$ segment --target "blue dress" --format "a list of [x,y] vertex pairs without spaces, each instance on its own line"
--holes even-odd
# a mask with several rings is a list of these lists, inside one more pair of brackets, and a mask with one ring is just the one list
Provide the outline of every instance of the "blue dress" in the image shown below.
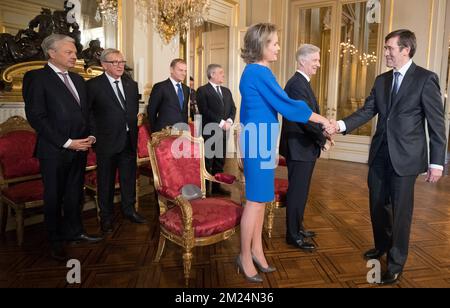
[[240,80],[240,91],[242,98],[241,104],[240,119],[243,126],[241,133],[241,144],[246,184],[246,200],[257,202],[270,202],[274,200],[274,184],[279,131],[278,112],[290,121],[306,123],[312,114],[311,110],[305,102],[291,99],[278,84],[274,76],[269,68],[258,64],[248,64],[245,68]]

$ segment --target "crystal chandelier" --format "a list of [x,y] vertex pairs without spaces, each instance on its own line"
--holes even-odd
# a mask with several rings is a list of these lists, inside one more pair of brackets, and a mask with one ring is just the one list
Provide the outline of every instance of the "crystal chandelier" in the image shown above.
[[209,10],[209,0],[135,0],[136,6],[136,11],[146,23],[152,22],[156,30],[160,35],[163,41],[168,45],[178,33],[184,39],[188,30],[191,26],[196,27],[200,26],[206,21]]
[[98,21],[102,20],[100,19],[102,15],[106,22],[111,23],[116,23],[118,19],[118,0],[97,0],[98,5],[95,19]]

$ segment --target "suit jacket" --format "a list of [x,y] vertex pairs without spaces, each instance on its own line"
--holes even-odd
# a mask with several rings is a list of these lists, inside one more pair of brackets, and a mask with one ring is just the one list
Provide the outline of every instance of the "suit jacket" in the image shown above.
[[162,82],[155,84],[150,95],[148,109],[148,116],[152,132],[160,131],[168,126],[172,126],[177,123],[188,123],[188,115],[189,89],[186,85],[182,84],[184,99],[183,108],[181,108],[176,91],[170,79],[170,78]]
[[[427,171],[428,163],[445,166],[446,141],[444,111],[440,90],[438,76],[434,73],[418,66],[413,63],[405,75],[397,94],[388,112],[388,105],[391,99],[391,92],[393,81],[393,70],[378,76],[369,96],[361,109],[344,119],[348,133],[378,115],[377,129],[372,141],[369,157],[369,164],[371,165],[386,136],[391,160],[396,173],[401,176],[412,176]],[[429,136],[430,158],[428,161],[427,140],[425,130],[426,123],[427,119]]]
[[[292,122],[283,117],[282,133],[280,143],[280,154],[291,160],[300,161],[314,161],[321,155],[321,148],[326,144],[326,138],[320,125],[315,123],[305,123],[307,124]],[[302,100],[306,102],[313,112],[320,114],[320,109],[310,84],[304,76],[298,72],[296,72],[286,85],[285,90],[289,97],[296,100]]]
[[139,106],[139,92],[137,83],[125,76],[121,77],[126,102],[125,111],[121,106],[112,86],[106,74],[102,75],[92,79],[87,82],[88,98],[90,109],[90,116],[91,132],[96,138],[95,149],[97,153],[112,154],[121,152],[125,147],[127,140],[127,133],[126,129],[128,124],[129,134],[131,141],[133,150],[137,149],[137,138],[138,134],[137,123],[137,117]]
[[27,120],[37,133],[37,141],[35,151],[35,156],[42,159],[67,157],[69,159],[74,156],[78,152],[63,148],[63,145],[70,139],[81,139],[86,138],[90,135],[89,120],[89,112],[87,103],[86,86],[82,77],[69,71],[69,75],[77,90],[80,100],[80,105],[60,78],[47,64],[44,68],[27,72],[24,77],[23,84],[23,95],[25,103],[25,109]]
[[222,100],[214,87],[209,83],[205,84],[207,85],[202,86],[197,89],[197,103],[199,111],[202,116],[203,126],[212,123],[220,124],[220,121],[230,119],[235,120],[236,110],[235,104],[232,95],[231,91],[227,88],[221,86],[220,88],[223,96],[223,100]]

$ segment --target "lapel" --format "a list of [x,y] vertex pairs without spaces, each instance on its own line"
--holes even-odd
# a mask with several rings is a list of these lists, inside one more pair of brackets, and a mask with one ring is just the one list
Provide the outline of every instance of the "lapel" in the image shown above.
[[114,104],[122,111],[124,111],[122,107],[116,94],[115,93],[111,83],[110,83],[108,78],[106,75],[106,73],[104,73],[101,77],[103,83],[104,89],[105,87],[106,92],[111,99],[113,101],[117,104]]
[[386,115],[391,109],[392,111],[391,93],[393,80],[393,72],[392,70],[388,72],[385,79],[385,100],[384,100],[386,103]]
[[191,89],[182,83],[182,88],[184,97],[183,106],[183,110],[185,110],[188,104],[190,95],[190,90],[188,89]]
[[[405,94],[409,88],[414,79],[413,76],[416,69],[416,67],[415,63],[412,63],[412,64],[406,73],[403,79],[397,94],[394,102],[391,102],[391,111],[395,105],[400,101]],[[393,77],[391,73],[391,75],[391,88],[392,86],[392,81]]]
[[[74,73],[69,72],[69,75],[71,75],[71,78],[74,84],[77,91],[78,95],[80,99],[80,106],[82,110],[86,110],[86,104],[87,98],[86,100],[86,95],[85,91],[82,91],[83,87],[79,82],[79,78],[75,78]],[[77,104],[78,106],[78,101]]]
[[320,109],[310,83],[303,75],[298,72],[296,72],[296,75],[297,77],[303,85],[303,88],[306,89],[307,92],[315,109],[316,110],[312,110],[320,115]]
[[122,77],[121,79],[124,91],[125,103],[125,108],[128,109],[128,102],[129,102],[131,98],[130,85],[129,80],[123,76]]
[[78,103],[64,83],[54,70],[47,65],[45,65],[45,69],[50,76],[53,80],[55,85],[60,88],[61,92],[66,94],[67,100],[71,100],[76,106],[80,107],[82,99],[81,95],[80,86],[77,87],[74,80],[71,80],[74,82],[75,86],[77,89],[78,94],[80,98],[80,104],[78,104]]

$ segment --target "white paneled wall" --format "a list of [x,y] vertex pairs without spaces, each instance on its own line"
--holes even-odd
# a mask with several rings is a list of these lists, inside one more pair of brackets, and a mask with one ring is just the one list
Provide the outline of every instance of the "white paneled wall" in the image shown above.
[[25,118],[25,112],[23,107],[23,103],[15,103],[9,104],[9,103],[4,105],[0,105],[0,123],[4,122],[9,118],[17,115],[21,116]]

